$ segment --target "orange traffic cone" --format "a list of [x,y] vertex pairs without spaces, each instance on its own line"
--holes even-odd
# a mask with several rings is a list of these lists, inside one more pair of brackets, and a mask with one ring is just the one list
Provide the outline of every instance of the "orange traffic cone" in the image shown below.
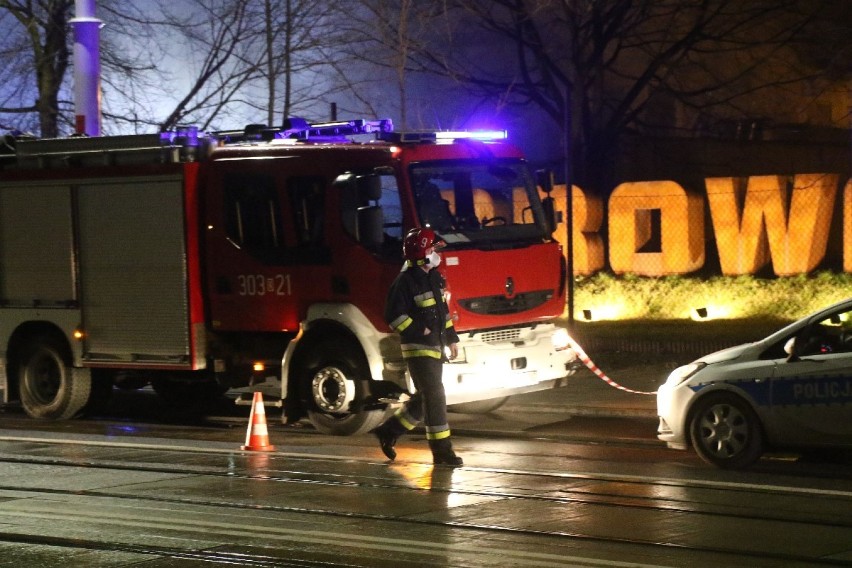
[[246,437],[245,445],[240,446],[242,450],[261,451],[274,451],[275,447],[269,444],[269,439],[264,407],[263,402],[262,393],[258,392],[254,392],[252,405]]

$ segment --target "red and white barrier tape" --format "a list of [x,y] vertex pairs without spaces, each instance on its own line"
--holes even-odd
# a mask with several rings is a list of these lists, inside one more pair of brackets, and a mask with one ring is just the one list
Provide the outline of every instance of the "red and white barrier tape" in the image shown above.
[[580,346],[571,338],[569,338],[569,342],[583,364],[598,377],[609,385],[620,390],[630,393],[642,395],[657,395],[656,391],[652,392],[644,391],[639,391],[627,388],[615,382],[599,369]]

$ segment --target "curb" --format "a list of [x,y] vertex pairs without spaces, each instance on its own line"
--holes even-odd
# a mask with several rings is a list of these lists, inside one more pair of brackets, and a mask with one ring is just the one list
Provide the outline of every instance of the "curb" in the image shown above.
[[579,406],[515,405],[506,405],[500,411],[507,412],[529,414],[543,413],[556,414],[563,414],[571,416],[609,417],[630,418],[645,418],[657,420],[658,416],[655,408],[624,407],[587,405]]
[[545,433],[525,430],[510,430],[494,429],[490,430],[468,429],[461,427],[453,427],[452,431],[454,438],[492,438],[497,435],[503,438],[522,440],[547,439],[558,442],[569,443],[590,444],[608,446],[625,445],[632,446],[637,445],[659,447],[665,447],[665,443],[654,439],[623,437],[610,437],[603,440],[600,436],[576,434],[564,434],[552,432]]

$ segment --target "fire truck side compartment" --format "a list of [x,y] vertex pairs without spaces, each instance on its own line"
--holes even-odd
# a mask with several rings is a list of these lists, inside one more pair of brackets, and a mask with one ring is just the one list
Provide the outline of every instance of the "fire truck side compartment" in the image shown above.
[[[134,363],[188,365],[190,351],[186,257],[184,237],[182,179],[178,176],[114,179],[7,185],[0,190],[0,305],[8,309],[31,309],[31,319],[41,319],[38,311],[79,308],[82,337],[82,359],[84,363]],[[54,312],[43,320],[55,320]]]
[[80,296],[85,334],[85,359],[89,361],[107,361],[188,364],[190,353],[186,258],[184,237],[182,181],[180,177],[107,180],[77,187],[80,283]]

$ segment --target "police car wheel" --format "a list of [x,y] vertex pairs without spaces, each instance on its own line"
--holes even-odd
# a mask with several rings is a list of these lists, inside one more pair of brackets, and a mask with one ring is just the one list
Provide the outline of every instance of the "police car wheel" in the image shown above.
[[726,393],[713,393],[704,397],[697,402],[689,424],[691,442],[699,457],[709,464],[726,469],[738,469],[747,467],[759,459],[763,451],[763,435],[758,417],[745,401],[734,395]]

